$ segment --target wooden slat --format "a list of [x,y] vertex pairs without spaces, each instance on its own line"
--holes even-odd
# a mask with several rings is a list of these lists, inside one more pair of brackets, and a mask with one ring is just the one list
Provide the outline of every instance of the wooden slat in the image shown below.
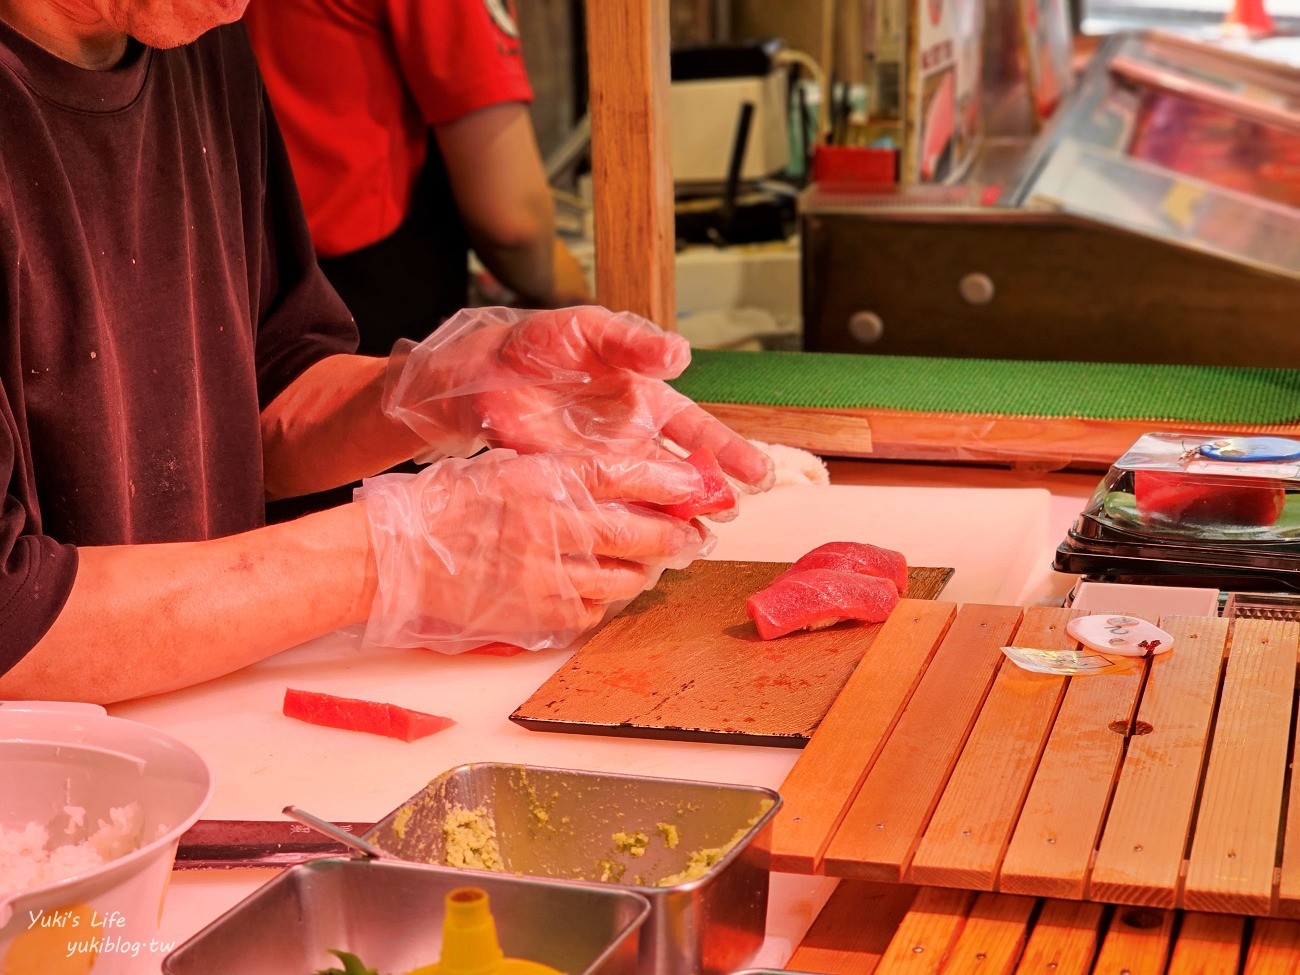
[[[995,975],[1014,971],[1016,975],[1235,975],[1244,959],[1243,975],[1300,975],[1300,922],[1194,912],[1180,913],[1133,907],[1110,909],[1096,903],[1034,899],[940,888],[922,888],[847,881],[839,887],[788,964],[789,969],[837,975]],[[1103,931],[1107,911],[1114,911],[1107,929]],[[1037,905],[1039,912],[1031,927],[1029,921]]]
[[967,916],[977,895],[954,889],[922,888],[876,968],[876,975],[937,975],[966,924]]
[[1037,903],[1035,899],[1008,895],[985,893],[979,895],[966,923],[943,968],[943,975],[1012,975],[1027,941],[1029,921]]
[[1300,975],[1300,923],[1293,921],[1256,919],[1250,939],[1243,975]]
[[1294,622],[1242,619],[1235,621],[1185,882],[1183,905],[1190,910],[1256,914],[1270,913],[1291,725],[1300,625]]
[[[1279,873],[1278,899],[1274,913],[1282,917],[1300,918],[1300,779],[1295,774],[1293,757],[1288,803],[1283,835],[1283,846],[1281,866]],[[1300,722],[1298,720],[1292,746],[1292,755],[1300,755]]]
[[1016,975],[1089,975],[1097,951],[1105,909],[1102,905],[1075,901],[1049,900],[1044,903],[1016,971]]
[[[908,879],[914,883],[992,890],[999,866],[1067,683],[1066,678],[1028,672],[1012,665],[1002,666],[913,860]],[[1065,631],[1066,622],[1075,612],[1038,607],[1027,610],[1015,637],[1015,645],[1051,650],[1070,649],[1078,645]]]
[[587,22],[597,291],[600,302],[611,310],[635,312],[667,328],[675,327],[674,261],[675,251],[673,186],[668,136],[669,46],[669,0],[603,0],[585,5]]
[[1092,975],[1163,975],[1169,954],[1175,915],[1172,911],[1127,907],[1116,910],[1105,936]]
[[961,609],[853,803],[827,849],[824,864],[825,873],[862,879],[900,881],[1003,659],[1000,648],[1010,640],[1021,615],[1014,607],[964,605]]
[[[844,457],[1002,463],[1048,463],[1053,466],[1104,470],[1152,425],[1146,420],[1110,420],[1074,417],[1027,417],[986,414],[943,413],[877,408],[810,408],[712,402],[704,403],[706,410],[747,437]],[[1226,426],[1179,422],[1180,429],[1188,433],[1225,434],[1270,433],[1292,436],[1300,434],[1299,424],[1260,426],[1230,424]]]
[[1183,916],[1167,975],[1237,975],[1245,926],[1245,920],[1242,916],[1189,913]]
[[1145,670],[1141,664],[1119,673],[1073,679],[1067,689],[1000,871],[999,889],[1006,892],[1081,899],[1104,817],[1124,753],[1125,731],[1131,727]]
[[1092,875],[1089,896],[1107,902],[1173,906],[1194,807],[1227,634],[1227,620],[1173,616],[1162,625],[1175,639],[1175,650],[1153,659],[1137,718],[1137,731],[1130,741]]
[[884,742],[956,614],[956,605],[907,599],[900,602],[857,667],[780,788],[784,803],[775,821],[772,845],[772,870],[810,874],[817,869],[835,828],[840,823],[879,753]]
[[874,457],[875,451],[871,418],[853,411],[836,411],[748,404],[712,403],[703,404],[709,413],[747,437],[765,442],[799,446],[816,454],[843,457]]
[[909,886],[858,881],[843,881],[838,885],[787,964],[788,969],[834,975],[867,975],[875,969],[915,899],[918,890]]

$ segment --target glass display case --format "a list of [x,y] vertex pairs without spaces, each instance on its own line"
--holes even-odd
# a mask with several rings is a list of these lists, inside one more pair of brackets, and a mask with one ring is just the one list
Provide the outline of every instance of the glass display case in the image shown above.
[[1008,205],[1052,209],[1099,220],[1164,240],[1254,265],[1267,271],[1300,279],[1300,74],[1290,69],[1199,43],[1163,35],[1121,35],[1106,48],[1083,80],[1074,99],[1031,154],[1027,174],[1007,196]]
[[805,349],[819,351],[1006,358],[1300,367],[1300,332],[1293,324],[1300,301],[1300,74],[1288,67],[1207,43],[1153,33],[1115,35],[1097,52],[1085,74],[1027,150],[995,159],[984,151],[960,186],[902,187],[887,193],[843,193],[815,184],[803,195]]

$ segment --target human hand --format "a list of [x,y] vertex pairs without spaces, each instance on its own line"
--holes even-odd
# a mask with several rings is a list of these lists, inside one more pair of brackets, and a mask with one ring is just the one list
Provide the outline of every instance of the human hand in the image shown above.
[[561,238],[557,236],[553,247],[553,285],[548,307],[587,306],[594,304],[592,294],[583,266]]
[[597,306],[533,312],[496,308],[463,310],[419,345],[401,341],[390,358],[384,413],[406,424],[432,446],[449,454],[468,454],[484,445],[506,447],[523,453],[603,450],[648,458],[674,457],[661,441],[671,441],[689,453],[708,447],[726,473],[751,490],[767,490],[774,480],[771,459],[664,381],[680,375],[690,361],[687,341],[629,313],[613,314]]
[[427,647],[451,654],[498,642],[534,649],[565,646],[599,623],[608,611],[654,584],[665,567],[683,568],[711,547],[712,537],[701,526],[640,506],[680,503],[700,492],[700,475],[689,463],[607,455],[520,454],[495,449],[472,459],[446,458],[415,474],[389,474],[366,480],[356,496],[365,506],[378,575],[378,590],[363,642],[372,646]]

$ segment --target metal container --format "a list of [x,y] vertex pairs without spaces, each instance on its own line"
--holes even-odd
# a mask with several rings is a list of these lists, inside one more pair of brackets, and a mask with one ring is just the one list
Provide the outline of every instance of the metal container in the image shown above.
[[471,885],[486,890],[504,955],[539,962],[572,975],[634,975],[637,971],[637,930],[650,912],[646,899],[628,892],[588,885],[546,883],[519,877],[482,875],[469,878],[461,871],[423,865],[362,859],[326,858],[289,868],[183,944],[163,962],[164,975],[216,975],[232,971],[245,975],[304,975],[339,963],[327,949],[349,950],[381,972],[403,972],[439,960],[445,894],[456,888]]
[[[782,800],[776,792],[762,788],[480,762],[445,772],[365,834],[364,838],[402,859],[482,869],[481,857],[465,857],[455,837],[473,826],[494,831],[493,855],[500,854],[496,869],[529,876],[605,883],[646,896],[652,912],[640,935],[640,972],[644,975],[732,972],[754,958],[764,939],[769,886],[770,822]],[[700,866],[690,877],[680,876],[694,861]]]

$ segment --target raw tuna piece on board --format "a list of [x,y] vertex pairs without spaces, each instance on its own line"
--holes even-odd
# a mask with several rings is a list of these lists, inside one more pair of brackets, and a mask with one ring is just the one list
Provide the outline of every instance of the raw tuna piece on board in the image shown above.
[[802,556],[787,570],[787,574],[818,568],[841,571],[887,579],[893,582],[899,592],[905,592],[908,585],[908,568],[904,556],[896,551],[861,542],[842,541],[827,543],[817,547]]
[[1282,481],[1262,478],[1215,477],[1209,478],[1169,471],[1137,470],[1134,476],[1134,493],[1138,512],[1145,519],[1192,526],[1267,527],[1275,524],[1285,505],[1285,490]]
[[847,619],[877,622],[885,620],[900,600],[897,587],[888,579],[825,568],[815,568],[783,574],[767,587],[749,598],[746,605],[748,615],[754,622],[761,639],[770,640],[801,629],[816,629]]
[[525,652],[525,648],[502,642],[492,642],[465,652],[469,655],[512,657]]
[[411,742],[443,730],[455,724],[452,719],[385,703],[339,697],[322,693],[287,688],[282,710],[286,716],[321,726],[372,733]]
[[674,517],[687,520],[704,515],[715,514],[735,508],[737,501],[736,496],[712,451],[706,447],[701,447],[684,459],[700,472],[704,485],[701,493],[683,502],[661,506],[661,510]]

